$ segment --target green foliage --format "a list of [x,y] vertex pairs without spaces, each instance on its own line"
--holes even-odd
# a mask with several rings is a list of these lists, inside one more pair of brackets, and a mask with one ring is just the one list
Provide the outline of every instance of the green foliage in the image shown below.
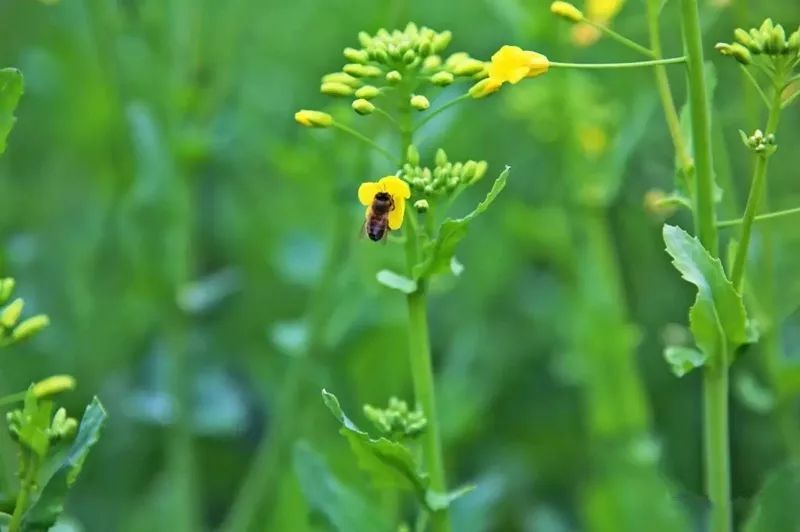
[[0,154],[3,154],[6,148],[7,138],[13,127],[16,120],[14,113],[20,98],[23,93],[23,77],[19,70],[12,68],[4,68],[0,70]]
[[417,290],[417,282],[404,276],[390,270],[381,270],[376,274],[376,278],[379,283],[389,288],[397,290],[405,294],[411,294]]
[[712,257],[699,241],[678,227],[666,225],[662,230],[668,253],[673,257],[673,264],[685,280],[695,285],[698,291],[695,301],[689,312],[690,327],[696,343],[710,364],[719,364],[720,349],[726,348],[732,353],[738,347],[750,341],[747,331],[747,317],[742,299],[726,276],[720,260]]
[[744,532],[769,532],[797,530],[800,525],[800,508],[797,503],[800,498],[800,465],[794,464],[783,467],[771,474],[754,500],[751,513],[743,528]]
[[413,269],[414,279],[420,279],[450,271],[457,246],[466,234],[470,222],[488,209],[491,204],[505,187],[510,169],[509,166],[499,175],[485,199],[469,214],[459,219],[448,219],[443,222],[435,238],[429,242],[423,247],[421,260]]
[[694,369],[703,366],[708,359],[708,355],[690,347],[680,346],[667,346],[664,351],[664,357],[674,375],[678,377],[682,377]]

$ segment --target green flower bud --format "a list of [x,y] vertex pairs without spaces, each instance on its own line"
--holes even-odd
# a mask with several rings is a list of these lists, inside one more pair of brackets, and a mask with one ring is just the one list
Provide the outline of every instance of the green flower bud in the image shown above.
[[423,179],[426,183],[430,182],[432,178],[432,176],[431,172],[429,168],[426,167],[422,169],[421,175]]
[[453,73],[458,76],[470,76],[481,72],[484,68],[484,63],[476,59],[468,58],[458,63],[453,69]]
[[739,43],[733,43],[729,48],[730,55],[743,65],[748,65],[752,63],[752,56],[749,50],[744,46]]
[[63,392],[75,390],[76,382],[75,378],[69,375],[54,375],[38,382],[33,385],[33,394],[37,399],[41,399],[53,396]]
[[420,177],[416,177],[412,180],[412,184],[415,188],[419,189],[423,189],[425,185],[425,180]]
[[444,71],[440,71],[435,74],[431,77],[431,81],[434,85],[441,86],[446,86],[452,84],[454,80],[454,76],[450,72]]
[[361,50],[349,47],[348,47],[343,50],[343,54],[346,60],[352,63],[366,64],[369,59],[369,55],[366,50]]
[[736,28],[734,31],[735,40],[744,46],[750,48],[754,43],[753,39],[747,31],[741,28]]
[[9,277],[0,279],[0,304],[5,303],[10,297],[15,287],[15,280]]
[[788,39],[787,43],[787,47],[789,51],[795,53],[800,52],[800,28],[798,30],[792,33]]
[[434,36],[431,44],[433,53],[441,53],[450,43],[452,38],[452,34],[449,30],[440,33]]
[[386,74],[386,81],[391,84],[393,85],[398,83],[403,80],[402,79],[402,75],[396,70],[392,70]]
[[343,67],[343,71],[346,73],[359,78],[380,76],[382,71],[379,67],[372,65],[364,65],[356,63],[349,63]]
[[461,177],[464,164],[460,162],[456,162],[458,163],[453,164],[451,169],[450,170],[451,175]]
[[34,335],[49,325],[49,320],[48,316],[41,314],[42,315],[37,315],[27,319],[20,323],[12,332],[12,340],[17,341],[22,341]]
[[355,97],[363,99],[371,99],[376,97],[380,94],[380,90],[376,87],[371,85],[366,85],[355,91]]
[[429,205],[428,201],[424,199],[420,199],[415,202],[414,205],[415,208],[418,213],[422,214],[426,213],[429,209]]
[[489,78],[486,78],[476,83],[469,89],[468,94],[474,99],[480,99],[488,96],[497,91],[501,86]]
[[769,42],[774,54],[775,53],[786,53],[788,47],[786,42],[786,38],[785,31],[781,24],[777,24],[773,29],[771,33]]
[[765,52],[765,47],[766,41],[761,33],[758,30],[752,29],[749,32],[752,41],[752,45],[751,52],[758,54]]
[[430,195],[434,194],[435,190],[434,186],[430,185],[426,185],[424,188],[424,193],[428,195]]
[[420,160],[420,156],[418,151],[415,145],[410,144],[407,149],[406,159],[410,166],[417,166]]
[[421,41],[418,45],[417,50],[420,55],[424,57],[430,55],[432,51],[432,45],[430,40],[426,39]]
[[300,124],[306,127],[318,127],[322,128],[329,127],[333,124],[333,117],[327,113],[311,110],[301,110],[295,113],[295,120]]
[[0,314],[0,325],[5,328],[12,328],[18,321],[24,306],[24,302],[21,298],[17,298],[5,307]]
[[480,161],[476,163],[476,168],[474,177],[471,182],[476,182],[482,178],[486,173],[488,169],[488,163],[485,161]]
[[411,49],[405,51],[402,58],[404,63],[406,64],[410,64],[414,62],[418,57],[415,51]]
[[476,173],[477,167],[477,163],[472,160],[468,160],[464,165],[461,174],[462,179],[465,183],[469,183],[473,180]]
[[410,99],[410,105],[415,109],[419,111],[423,111],[428,109],[430,107],[430,103],[428,99],[423,95],[413,95]]
[[325,75],[322,79],[322,83],[332,82],[344,84],[354,88],[360,87],[361,83],[358,79],[350,75],[343,72],[336,72]]
[[390,43],[386,48],[389,58],[394,61],[398,61],[402,59],[402,54],[399,49],[394,43]]
[[446,59],[445,63],[445,67],[451,70],[455,69],[461,62],[471,59],[471,57],[465,52],[457,52],[452,54]]
[[460,184],[460,179],[456,176],[452,177],[447,180],[447,184],[446,186],[448,191],[452,191],[453,190]]
[[437,55],[430,55],[423,60],[422,70],[426,72],[432,71],[440,67],[442,63],[441,56]]
[[334,82],[326,82],[321,84],[320,91],[324,94],[334,96],[348,96],[352,95],[354,91],[352,87],[349,86],[342,83]]
[[447,164],[448,160],[446,152],[443,149],[439,148],[436,153],[435,158],[436,165],[441,167]]
[[387,65],[389,61],[389,57],[386,51],[385,47],[381,46],[382,47],[375,47],[371,48],[369,52],[371,57],[376,61]]
[[375,106],[370,102],[365,99],[361,98],[353,101],[352,103],[352,107],[358,114],[362,115],[366,115],[370,114],[375,110]]
[[360,31],[358,34],[358,39],[360,43],[363,48],[369,48],[373,43],[373,39],[369,34],[364,31]]

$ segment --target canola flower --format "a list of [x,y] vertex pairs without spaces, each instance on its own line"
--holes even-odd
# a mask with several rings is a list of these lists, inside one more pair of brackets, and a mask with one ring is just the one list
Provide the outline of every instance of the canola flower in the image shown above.
[[365,216],[369,216],[371,206],[376,194],[380,192],[388,192],[392,198],[394,208],[388,213],[388,225],[390,230],[397,230],[401,228],[403,222],[405,211],[405,201],[410,198],[411,194],[410,188],[407,182],[395,176],[386,176],[375,182],[365,182],[360,185],[358,189],[358,198],[361,204],[366,206]]
[[496,91],[505,83],[516,84],[528,77],[536,77],[549,71],[550,63],[546,56],[536,52],[524,50],[517,46],[504,45],[493,55],[487,69],[488,77],[482,88],[489,94]]

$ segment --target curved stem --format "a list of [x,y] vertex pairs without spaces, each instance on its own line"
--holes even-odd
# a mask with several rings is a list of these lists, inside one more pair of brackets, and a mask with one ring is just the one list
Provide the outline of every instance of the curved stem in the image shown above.
[[[796,208],[788,209],[754,216],[753,222],[767,221],[795,214],[800,214],[800,207]],[[736,226],[742,224],[745,220],[743,217],[738,219],[721,221],[717,222],[717,228],[724,228]]]
[[335,121],[333,121],[332,126],[354,137],[368,145],[383,155],[394,164],[398,164],[398,160],[394,158],[390,152],[373,141],[364,135],[349,127]]
[[582,21],[599,30],[606,35],[621,44],[647,57],[655,58],[657,57],[653,50],[649,49],[642,45],[624,36],[604,25],[589,19],[584,18]]
[[549,62],[549,67],[560,68],[593,69],[614,69],[635,68],[673,64],[678,64],[687,62],[687,57],[674,57],[676,58],[658,59],[645,61],[614,63],[577,63]]
[[[683,133],[666,70],[663,65],[659,65],[654,68],[656,83],[664,114],[680,168],[684,178],[688,180],[693,164],[692,157],[688,149],[686,140]],[[660,0],[648,0],[647,7],[648,24],[651,48],[656,59],[660,59],[663,55],[661,41],[659,20]],[[691,189],[687,185],[687,190]]]
[[391,123],[396,127],[401,130],[401,127],[397,120],[389,113],[383,109],[377,106],[375,106],[375,111],[377,112],[383,116]]
[[17,403],[23,401],[28,391],[24,391],[4,396],[0,398],[0,406],[5,406],[11,404]]
[[469,94],[465,93],[445,103],[433,111],[428,114],[425,118],[420,121],[414,126],[412,130],[415,131],[419,129],[430,121],[438,115],[444,111],[457,104],[465,100],[470,98]]
[[740,65],[741,70],[745,76],[745,77],[752,85],[767,107],[767,108],[771,108],[771,104],[769,100],[760,85],[756,79],[750,71],[745,65]]

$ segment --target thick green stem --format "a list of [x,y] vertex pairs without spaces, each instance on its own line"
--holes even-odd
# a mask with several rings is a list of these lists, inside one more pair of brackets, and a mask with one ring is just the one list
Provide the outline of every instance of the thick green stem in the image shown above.
[[[756,218],[756,213],[761,203],[766,182],[766,178],[769,155],[761,154],[757,158],[753,173],[753,177],[744,215],[742,220],[740,237],[731,275],[732,282],[737,291],[741,291],[744,278],[745,266],[752,233],[752,228]],[[771,106],[765,134],[774,134],[778,125],[781,108],[780,100],[781,96],[780,92],[776,87],[774,100]]]
[[[686,57],[695,161],[695,206],[694,211],[696,230],[702,244],[714,256],[718,256],[718,237],[716,223],[710,113],[705,75],[702,38],[697,0],[681,0],[681,17]],[[711,521],[709,530],[713,532],[730,532],[732,527],[730,491],[730,466],[728,432],[728,398],[729,392],[727,347],[723,344],[713,358],[713,363],[706,367],[704,374],[704,408],[705,476],[706,492],[711,504]]]
[[30,493],[33,488],[38,471],[37,460],[35,457],[31,456],[28,461],[25,468],[25,474],[20,483],[20,487],[15,504],[11,521],[9,525],[8,532],[20,532],[22,529],[22,520],[28,506],[29,502]]

